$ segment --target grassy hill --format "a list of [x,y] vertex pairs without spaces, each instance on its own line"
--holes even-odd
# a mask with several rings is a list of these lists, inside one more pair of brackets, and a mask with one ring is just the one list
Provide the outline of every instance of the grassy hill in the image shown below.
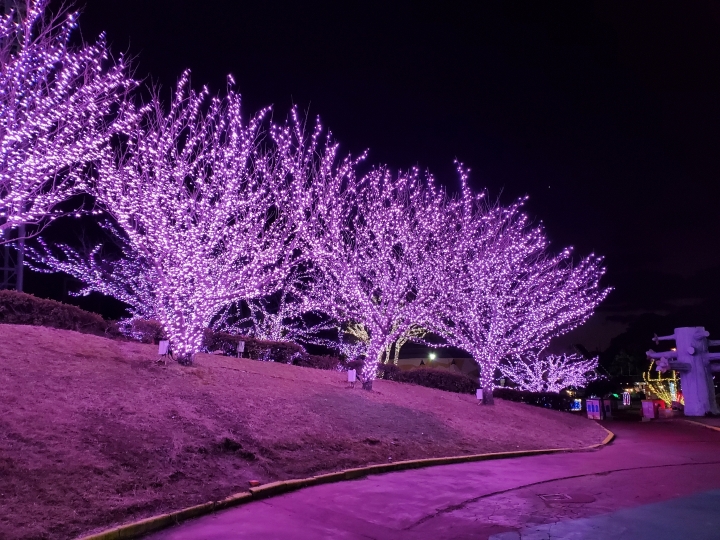
[[572,415],[499,400],[494,407],[479,406],[473,396],[378,380],[374,392],[348,388],[344,374],[301,367],[201,354],[193,368],[156,364],[156,347],[44,327],[0,325],[0,539],[69,538],[89,531],[245,491],[250,479],[262,482],[307,476],[361,465],[415,458],[552,447],[576,447],[600,442],[605,434],[594,422]]

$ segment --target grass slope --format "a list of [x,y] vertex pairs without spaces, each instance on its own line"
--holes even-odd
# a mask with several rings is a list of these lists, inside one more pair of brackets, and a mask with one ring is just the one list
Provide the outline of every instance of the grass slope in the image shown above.
[[499,400],[493,408],[478,405],[474,397],[379,380],[373,392],[347,388],[344,374],[286,365],[200,354],[194,367],[155,364],[156,347],[42,327],[0,325],[0,539],[68,538],[100,528],[215,499],[246,490],[250,479],[264,481],[302,477],[367,464],[416,458],[551,447],[576,447],[601,442],[605,433],[592,422],[576,416]]

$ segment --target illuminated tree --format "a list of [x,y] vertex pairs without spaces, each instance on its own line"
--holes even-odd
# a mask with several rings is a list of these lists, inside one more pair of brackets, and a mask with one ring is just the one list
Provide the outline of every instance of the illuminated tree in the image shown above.
[[13,12],[0,18],[0,244],[10,241],[9,231],[29,224],[26,235],[37,235],[48,223],[63,214],[58,205],[85,190],[84,172],[88,162],[98,159],[113,135],[119,131],[125,131],[136,121],[136,115],[127,98],[127,93],[136,85],[128,76],[123,58],[114,64],[110,61],[103,35],[94,45],[70,46],[71,33],[77,24],[77,13],[52,16],[46,14],[47,0],[28,0],[19,12]]
[[315,233],[311,241],[313,257],[324,277],[324,286],[316,296],[316,307],[341,323],[360,325],[367,334],[366,360],[361,375],[364,388],[371,389],[381,358],[397,340],[415,326],[423,324],[433,311],[445,278],[441,268],[448,255],[448,227],[447,198],[433,183],[432,178],[424,179],[415,171],[395,177],[385,168],[377,168],[355,182],[330,178],[321,184]]
[[576,262],[572,261],[572,249],[566,249],[555,255],[550,253],[543,227],[530,225],[527,216],[521,212],[523,200],[509,207],[486,204],[484,196],[472,194],[466,185],[466,173],[461,170],[463,189],[462,201],[454,206],[456,231],[453,259],[444,265],[448,275],[445,301],[439,304],[447,313],[434,319],[435,326],[430,328],[442,335],[449,344],[469,352],[478,364],[484,403],[491,403],[495,372],[502,360],[518,360],[531,353],[543,350],[552,338],[567,332],[585,322],[610,291],[600,287],[599,281],[604,272],[600,259],[592,255]]
[[[287,339],[316,332],[320,324],[309,326],[300,314],[302,309],[314,310],[305,300],[307,278],[299,279],[296,269],[305,265],[307,250],[303,251],[304,227],[315,214],[307,188],[310,175],[342,174],[345,166],[353,168],[348,161],[335,167],[336,144],[318,141],[322,128],[318,122],[312,136],[306,137],[295,109],[286,125],[270,125],[270,136],[261,141],[265,109],[244,124],[241,116],[239,95],[230,88],[225,98],[212,98],[205,111],[207,90],[197,93],[189,89],[189,73],[182,76],[168,114],[157,95],[144,110],[144,117],[116,155],[106,154],[98,165],[98,180],[91,188],[99,204],[115,221],[106,225],[123,256],[107,258],[99,245],[83,254],[65,245],[30,251],[40,269],[66,272],[86,283],[80,294],[96,291],[126,302],[133,317],[159,319],[180,362],[189,363],[201,346],[203,329],[211,325],[232,331],[238,329],[232,306],[244,301],[254,307],[258,335],[269,332]],[[284,286],[290,288],[284,291],[279,311],[271,309],[269,296]]]
[[655,360],[652,360],[647,371],[643,373],[643,379],[647,385],[648,391],[647,393],[653,395],[663,400],[669,408],[674,401],[684,404],[684,398],[681,391],[681,380],[676,371],[671,370],[663,371],[657,368]]
[[146,281],[152,285],[155,311],[181,363],[189,363],[201,346],[203,330],[224,306],[244,298],[258,297],[270,293],[289,271],[296,233],[294,214],[287,207],[298,198],[287,167],[293,168],[293,150],[286,146],[261,145],[259,139],[266,109],[244,123],[240,108],[240,96],[230,88],[224,98],[212,97],[205,111],[207,91],[195,92],[189,88],[189,74],[185,73],[180,81],[168,114],[157,96],[153,98],[143,119],[120,152],[102,159],[94,192],[99,205],[114,218],[123,241],[129,246],[131,256],[146,269]]
[[501,374],[517,385],[520,390],[535,392],[553,392],[558,393],[562,390],[569,387],[582,388],[591,382],[599,378],[597,371],[598,365],[598,358],[586,359],[577,354],[567,355],[543,355],[537,354],[532,359],[511,361],[506,364],[502,363],[498,366]]

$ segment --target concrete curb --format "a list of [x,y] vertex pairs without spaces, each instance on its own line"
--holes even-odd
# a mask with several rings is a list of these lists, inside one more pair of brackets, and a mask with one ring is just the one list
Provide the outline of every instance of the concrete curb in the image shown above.
[[[615,437],[614,433],[602,427],[608,434],[601,443],[579,448],[571,448],[527,450],[412,460],[362,467],[301,479],[274,482],[251,488],[246,492],[238,493],[219,501],[210,502],[169,513],[150,517],[145,519],[79,538],[78,540],[130,540],[168,527],[189,519],[199,517],[220,510],[307,487],[317,485],[361,478],[369,475],[434,466],[537,455],[595,450],[609,444]],[[705,425],[713,429],[720,429]]]
[[720,427],[708,425],[701,422],[685,419],[683,419],[685,422],[704,427],[712,430],[719,431],[720,431]]

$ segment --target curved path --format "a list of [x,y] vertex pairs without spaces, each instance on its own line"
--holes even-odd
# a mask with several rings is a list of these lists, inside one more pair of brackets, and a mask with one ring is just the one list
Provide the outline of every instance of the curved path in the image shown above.
[[551,540],[627,538],[655,540],[689,538],[696,540],[720,538],[720,432],[678,420],[653,423],[606,423],[618,436],[611,445],[596,451],[523,457],[513,459],[450,465],[371,476],[364,479],[312,487],[209,515],[150,536],[154,540],[324,539],[341,540],[413,540],[428,539]]

